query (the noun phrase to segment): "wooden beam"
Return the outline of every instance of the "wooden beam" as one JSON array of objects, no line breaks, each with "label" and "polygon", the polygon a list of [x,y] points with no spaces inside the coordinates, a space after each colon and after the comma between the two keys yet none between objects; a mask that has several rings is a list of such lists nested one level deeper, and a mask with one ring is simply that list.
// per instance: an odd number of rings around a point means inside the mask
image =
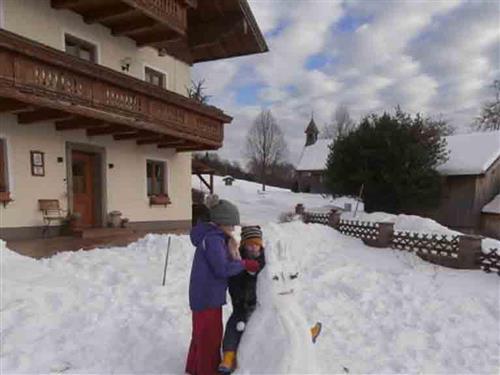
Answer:
[{"label": "wooden beam", "polygon": [[[204,185],[208,188],[211,193],[213,193],[213,189],[211,185],[205,180],[202,174],[197,174],[197,175]],[[212,173],[211,176],[213,176]]]},{"label": "wooden beam", "polygon": [[240,29],[243,29],[245,21],[240,13],[236,12],[225,15],[223,19],[218,19],[214,21],[196,24],[188,30],[189,34],[188,37],[190,47],[198,47],[212,44],[217,42],[222,38]]},{"label": "wooden beam", "polygon": [[162,149],[163,148],[176,148],[186,144],[186,141],[184,140],[177,140],[179,141],[175,141],[163,142],[158,145],[158,148]]},{"label": "wooden beam", "polygon": [[148,19],[138,19],[138,20],[125,23],[118,25],[113,26],[111,30],[112,35],[117,36],[129,35],[134,33],[141,32],[145,31],[153,27],[157,24],[154,20]]},{"label": "wooden beam", "polygon": [[67,9],[71,8],[75,5],[78,4],[79,0],[51,0],[51,6],[55,9]]},{"label": "wooden beam", "polygon": [[52,109],[48,108],[43,108],[45,109],[40,109],[29,112],[18,113],[18,123],[23,124],[29,124],[42,121],[58,119],[62,119],[66,118],[71,117],[71,114],[57,110]]},{"label": "wooden beam", "polygon": [[154,134],[153,132],[143,131],[136,131],[138,132],[130,133],[116,134],[112,137],[116,140],[129,140],[146,137],[151,136],[155,135]]},{"label": "wooden beam", "polygon": [[31,105],[14,99],[6,98],[0,98],[0,113],[10,112],[11,113],[16,113],[14,112],[30,109],[35,109]]},{"label": "wooden beam", "polygon": [[104,7],[100,7],[88,12],[83,13],[84,17],[83,18],[85,23],[90,24],[101,22],[105,21],[105,20],[121,16],[138,11],[134,9],[125,4],[112,4]]},{"label": "wooden beam", "polygon": [[151,137],[143,139],[140,139],[136,141],[137,145],[142,145],[153,144],[161,142],[165,142],[169,140],[163,136],[157,136],[155,137]]},{"label": "wooden beam", "polygon": [[138,35],[133,38],[135,40],[138,47],[141,47],[158,43],[176,40],[179,39],[179,35],[164,29],[155,29],[157,30],[150,31],[142,35]]},{"label": "wooden beam", "polygon": [[69,120],[56,121],[55,124],[56,130],[64,131],[65,130],[84,129],[104,125],[105,123],[104,121],[96,119],[85,118],[79,117],[68,119]]},{"label": "wooden beam", "polygon": [[121,133],[129,131],[131,132],[135,130],[134,129],[126,126],[120,125],[107,125],[109,126],[91,128],[86,131],[88,136],[108,135],[117,133]]}]

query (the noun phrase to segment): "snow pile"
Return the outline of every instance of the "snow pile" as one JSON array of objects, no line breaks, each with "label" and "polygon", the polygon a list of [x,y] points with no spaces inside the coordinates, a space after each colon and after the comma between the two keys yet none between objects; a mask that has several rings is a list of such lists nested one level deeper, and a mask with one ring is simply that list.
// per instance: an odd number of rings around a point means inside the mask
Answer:
[{"label": "snow pile", "polygon": [[484,132],[463,134],[459,134],[446,137],[447,144],[447,148],[449,152],[449,158],[445,163],[438,167],[438,171],[442,174],[447,175],[475,175],[483,173],[500,157],[500,131],[494,131],[490,132]]},{"label": "snow pile", "polygon": [[[315,207],[319,207],[336,202],[317,194],[301,193],[294,193],[287,189],[279,188],[270,186],[266,186],[266,192],[262,193],[262,185],[258,183],[242,180],[235,180],[232,186],[226,186],[221,176],[214,176],[215,192],[222,198],[227,199],[237,204],[240,211],[241,222],[244,224],[249,224],[273,222],[277,222],[281,214],[285,212],[294,212],[295,206],[299,203],[305,204],[306,208]],[[197,176],[192,176],[192,187],[207,192],[206,187],[202,184]]]},{"label": "snow pile", "polygon": [[[499,366],[500,339],[498,335],[500,311],[499,296],[500,278],[482,272],[452,270],[430,264],[409,253],[366,247],[360,240],[344,236],[326,226],[295,222],[284,224],[267,224],[263,228],[266,247],[278,263],[271,260],[267,276],[259,280],[260,306],[248,326],[241,347],[241,374],[261,374],[267,367],[279,370],[327,373],[342,373],[345,366],[352,373],[497,373]],[[125,248],[62,253],[48,259],[36,261],[13,253],[7,249],[2,249],[2,325],[1,372],[6,374],[35,373],[95,374],[122,373],[183,374],[191,330],[191,319],[187,298],[189,273],[194,251],[187,236],[173,236],[165,288],[161,283],[167,240],[166,235],[151,235]],[[275,292],[290,290],[286,284],[282,289],[272,286],[269,276],[282,272],[286,275],[299,273],[293,283],[294,295],[280,295]],[[306,329],[317,321],[323,322],[323,331],[316,344],[311,347]],[[278,240],[287,249],[284,255],[279,252]]]},{"label": "snow pile", "polygon": [[498,194],[495,198],[483,207],[482,211],[483,213],[500,214],[500,194]]},{"label": "snow pile", "polygon": [[190,311],[187,305],[187,279],[193,251],[186,237],[173,237],[170,257],[172,261],[167,272],[167,287],[161,287],[162,276],[167,236],[150,235],[126,248],[61,253],[49,259],[36,261],[16,254],[6,249],[1,250],[2,288],[2,349],[1,373],[92,373],[99,374],[122,373],[183,373],[183,364],[190,331]]}]

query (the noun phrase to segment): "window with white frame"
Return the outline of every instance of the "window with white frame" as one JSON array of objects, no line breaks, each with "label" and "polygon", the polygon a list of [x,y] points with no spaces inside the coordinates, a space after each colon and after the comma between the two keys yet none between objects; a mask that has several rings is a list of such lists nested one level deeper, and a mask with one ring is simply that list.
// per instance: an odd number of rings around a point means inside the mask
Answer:
[{"label": "window with white frame", "polygon": [[166,174],[167,170],[166,163],[162,161],[151,160],[147,160],[147,196],[160,195],[167,195],[167,191]]}]

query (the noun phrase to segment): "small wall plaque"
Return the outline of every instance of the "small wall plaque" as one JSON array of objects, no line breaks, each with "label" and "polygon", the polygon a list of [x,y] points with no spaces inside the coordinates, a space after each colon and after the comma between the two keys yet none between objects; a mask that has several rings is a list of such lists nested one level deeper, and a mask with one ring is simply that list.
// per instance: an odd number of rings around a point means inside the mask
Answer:
[{"label": "small wall plaque", "polygon": [[31,172],[33,176],[45,176],[44,157],[44,153],[40,151],[30,151],[31,167]]}]

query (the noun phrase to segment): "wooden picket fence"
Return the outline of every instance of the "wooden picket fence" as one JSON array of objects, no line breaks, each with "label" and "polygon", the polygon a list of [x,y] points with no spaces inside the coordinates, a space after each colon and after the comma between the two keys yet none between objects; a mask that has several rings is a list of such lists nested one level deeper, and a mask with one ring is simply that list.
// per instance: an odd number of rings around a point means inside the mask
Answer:
[{"label": "wooden picket fence", "polygon": [[495,272],[500,276],[500,249],[490,249],[488,253],[484,253],[481,248],[481,237],[465,235],[452,235],[434,234],[404,231],[395,231],[392,223],[379,223],[340,219],[340,211],[333,210],[328,213],[307,212],[303,205],[298,205],[295,212],[301,215],[304,222],[328,225],[345,235],[362,239],[367,245],[377,247],[387,247],[415,253],[424,260],[447,267],[463,269],[481,269],[488,273]]}]

